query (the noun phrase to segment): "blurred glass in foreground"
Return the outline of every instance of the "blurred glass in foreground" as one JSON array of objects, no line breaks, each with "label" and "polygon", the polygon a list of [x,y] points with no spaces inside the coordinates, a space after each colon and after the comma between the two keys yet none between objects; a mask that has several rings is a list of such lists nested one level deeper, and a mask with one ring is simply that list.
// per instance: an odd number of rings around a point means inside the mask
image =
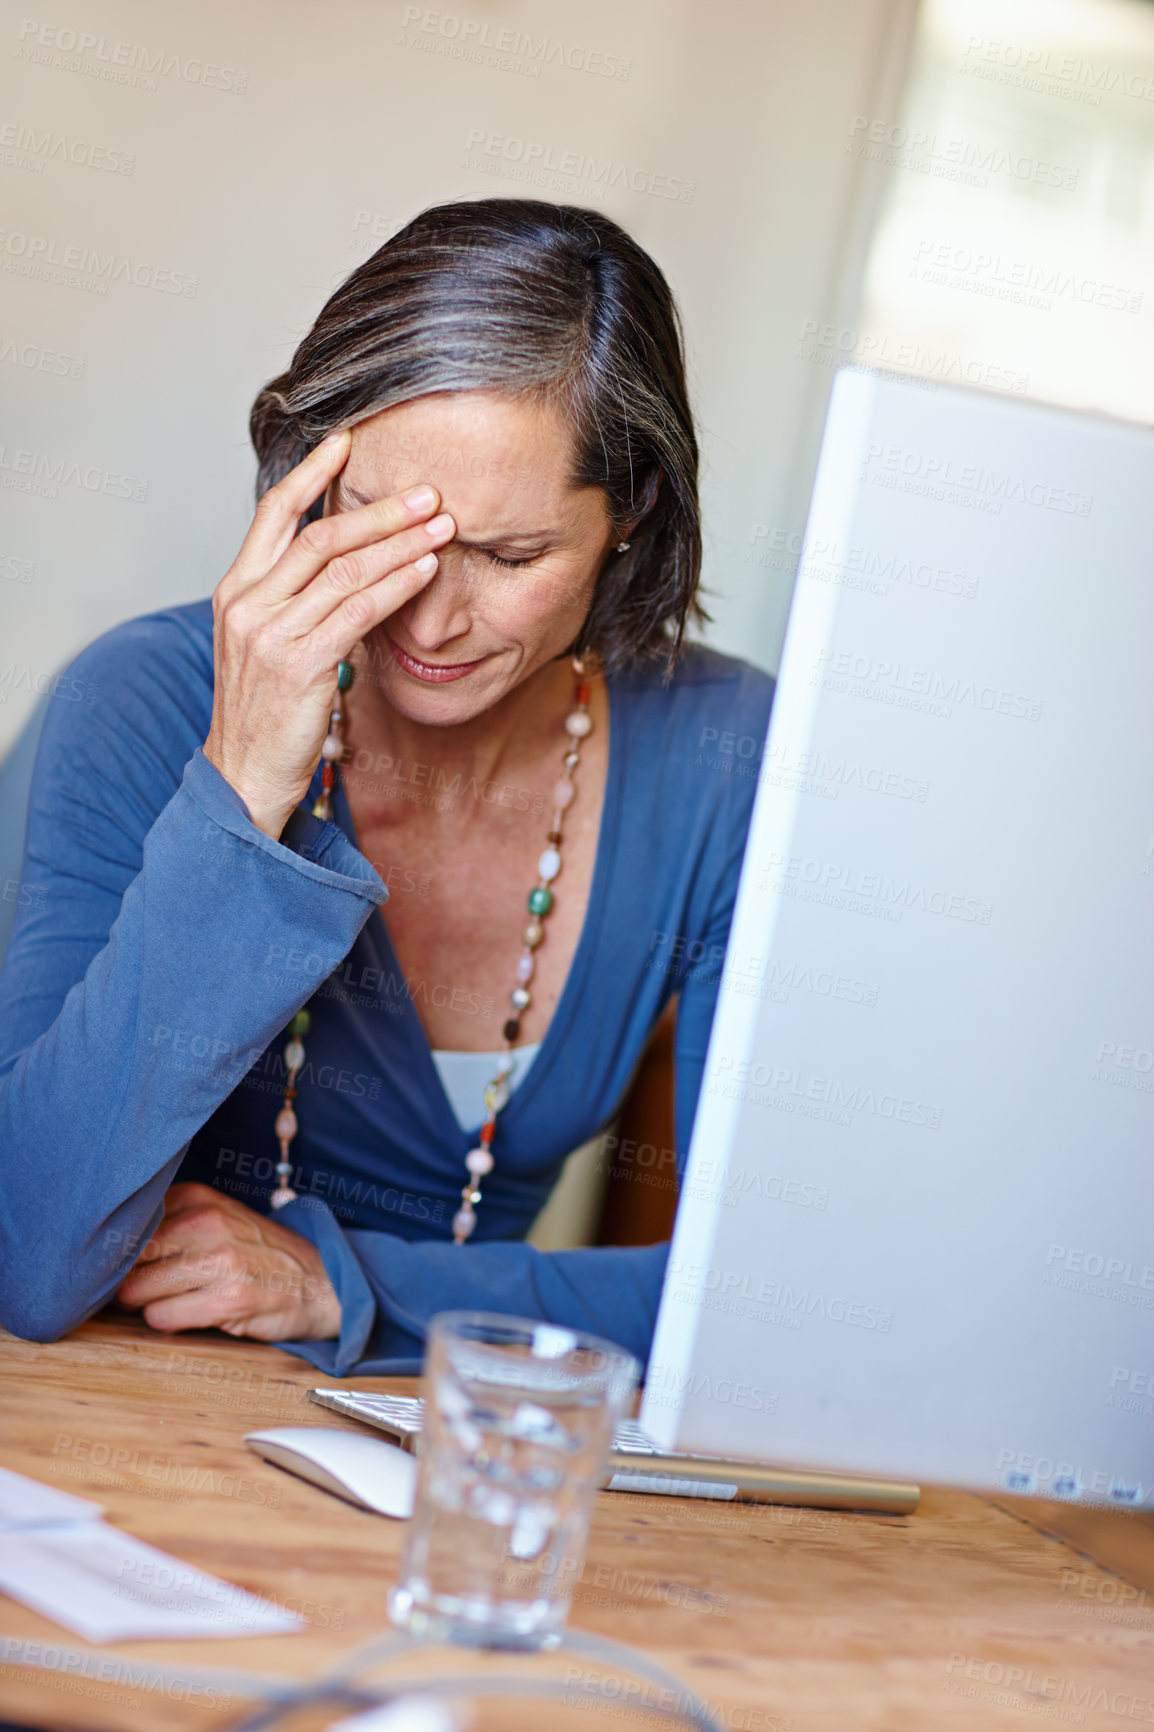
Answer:
[{"label": "blurred glass in foreground", "polygon": [[632,1399],[640,1369],[635,1358],[606,1341],[553,1325],[480,1313],[444,1313],[430,1327],[423,1385],[425,1405],[416,1506],[389,1610],[394,1622],[420,1637],[489,1647],[540,1648],[558,1643],[583,1561],[593,1497],[604,1480],[611,1433]]}]

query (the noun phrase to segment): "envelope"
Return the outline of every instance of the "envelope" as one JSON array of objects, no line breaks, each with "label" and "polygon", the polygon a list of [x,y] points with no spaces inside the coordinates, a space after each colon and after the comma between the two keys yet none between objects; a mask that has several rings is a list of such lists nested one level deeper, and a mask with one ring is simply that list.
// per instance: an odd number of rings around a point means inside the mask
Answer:
[{"label": "envelope", "polygon": [[286,1633],[300,1629],[305,1621],[262,1597],[206,1573],[98,1519],[101,1507],[0,1469],[0,1590],[93,1642],[159,1637],[218,1637]]},{"label": "envelope", "polygon": [[23,1528],[34,1528],[101,1518],[104,1506],[62,1491],[0,1466],[0,1534]]}]

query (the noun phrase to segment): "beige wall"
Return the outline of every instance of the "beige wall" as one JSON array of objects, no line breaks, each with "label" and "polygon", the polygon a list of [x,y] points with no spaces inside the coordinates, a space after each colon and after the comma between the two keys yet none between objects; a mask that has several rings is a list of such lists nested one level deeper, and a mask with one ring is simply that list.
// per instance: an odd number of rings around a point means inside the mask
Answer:
[{"label": "beige wall", "polygon": [[526,194],[602,206],[655,254],[679,295],[688,326],[695,398],[704,436],[709,579],[719,645],[774,666],[791,585],[788,569],[747,562],[760,525],[801,522],[829,375],[796,355],[804,321],[852,318],[871,210],[860,163],[845,151],[848,117],[896,102],[915,0],[629,0],[462,0],[456,14],[380,0],[186,0],[162,7],[125,0],[71,0],[67,7],[11,9],[0,33],[0,189],[0,379],[4,385],[0,461],[0,754],[8,747],[48,677],[97,632],[134,613],[208,594],[230,562],[248,521],[253,473],[245,417],[256,388],[283,365],[331,286],[397,225],[425,204],[469,194]]}]

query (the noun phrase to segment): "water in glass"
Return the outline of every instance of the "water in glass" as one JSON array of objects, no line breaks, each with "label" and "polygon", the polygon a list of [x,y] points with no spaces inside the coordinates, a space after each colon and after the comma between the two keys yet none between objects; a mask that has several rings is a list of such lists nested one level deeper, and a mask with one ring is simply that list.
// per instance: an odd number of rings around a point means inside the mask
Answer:
[{"label": "water in glass", "polygon": [[578,1332],[523,1320],[459,1313],[438,1318],[430,1330],[424,1381],[425,1407],[417,1498],[397,1587],[389,1598],[392,1620],[423,1636],[489,1646],[542,1647],[559,1640],[583,1561],[593,1496],[602,1482],[610,1437],[635,1388],[638,1364],[620,1348]]}]

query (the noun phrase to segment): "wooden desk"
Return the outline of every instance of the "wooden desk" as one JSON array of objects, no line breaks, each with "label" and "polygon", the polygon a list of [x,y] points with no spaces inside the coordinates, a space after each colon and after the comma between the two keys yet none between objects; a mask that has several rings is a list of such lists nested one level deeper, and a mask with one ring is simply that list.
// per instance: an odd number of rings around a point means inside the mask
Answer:
[{"label": "wooden desk", "polygon": [[[1105,1732],[1154,1722],[1154,1521],[930,1489],[912,1519],[601,1494],[571,1625],[641,1647],[704,1697],[727,1728],[783,1732],[1017,1732],[1039,1719]],[[160,1337],[134,1319],[105,1316],[47,1348],[0,1337],[0,1462],[47,1483],[103,1502],[108,1520],[194,1564],[303,1612],[310,1627],[297,1637],[120,1643],[98,1648],[0,1594],[0,1719],[53,1728],[222,1729],[239,1724],[257,1703],[250,1696],[196,1682],[214,1668],[308,1680],[387,1627],[385,1604],[403,1538],[403,1526],[358,1510],[262,1462],[241,1442],[244,1431],[283,1423],[350,1424],[306,1401],[304,1390],[327,1380],[289,1354],[207,1333]],[[578,1709],[535,1703],[488,1705],[474,1719],[474,1728],[602,1728],[658,1724],[614,1702],[615,1686],[590,1666],[594,1706]],[[296,1732],[327,1726],[344,1710],[299,1710],[283,1724]],[[365,1387],[411,1391],[411,1381],[362,1379]],[[108,1658],[133,1665],[123,1665],[105,1682],[92,1668]],[[446,1668],[474,1658],[442,1652],[436,1663]],[[12,1663],[47,1658],[54,1671]]]}]

